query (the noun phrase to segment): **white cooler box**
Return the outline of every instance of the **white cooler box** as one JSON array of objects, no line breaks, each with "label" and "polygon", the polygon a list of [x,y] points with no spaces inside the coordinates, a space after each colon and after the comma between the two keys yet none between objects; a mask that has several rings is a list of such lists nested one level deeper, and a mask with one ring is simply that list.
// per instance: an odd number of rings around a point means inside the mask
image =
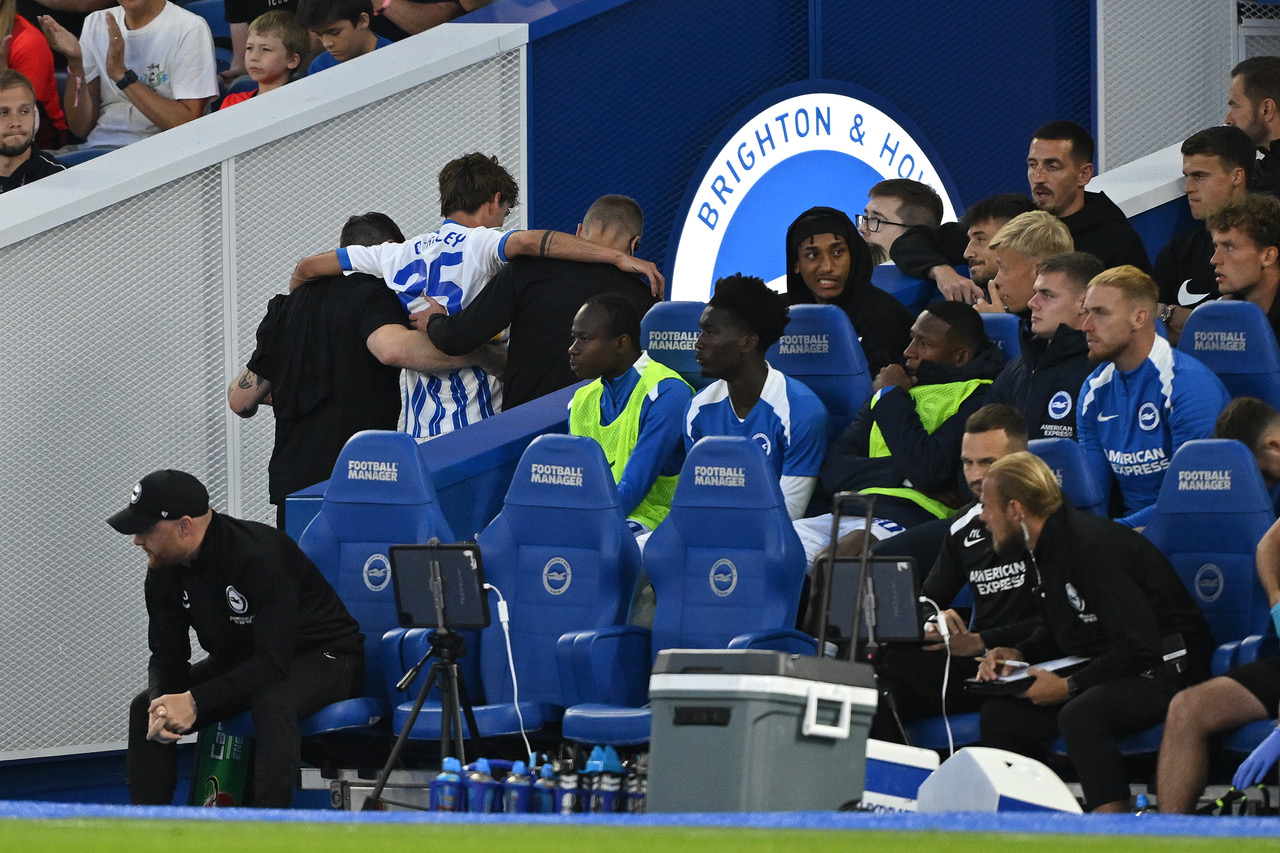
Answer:
[{"label": "white cooler box", "polygon": [[671,650],[658,654],[649,687],[652,716],[647,803],[649,812],[714,812],[832,810],[863,797],[867,734],[876,705],[873,671],[863,664],[760,650]]}]

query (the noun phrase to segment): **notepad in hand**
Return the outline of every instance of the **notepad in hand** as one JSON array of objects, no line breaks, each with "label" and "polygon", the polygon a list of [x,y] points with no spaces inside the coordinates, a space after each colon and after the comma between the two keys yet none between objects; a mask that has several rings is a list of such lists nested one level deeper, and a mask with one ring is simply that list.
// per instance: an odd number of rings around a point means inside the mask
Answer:
[{"label": "notepad in hand", "polygon": [[[1034,676],[1029,674],[1026,668],[1021,668],[1009,674],[1000,676],[992,681],[980,681],[974,678],[965,681],[965,690],[976,695],[1002,695],[1019,693],[1029,688],[1034,680]],[[1080,669],[1088,662],[1090,658],[1079,656],[1068,656],[1056,659],[1032,664],[1028,667],[1053,672],[1061,676],[1065,676]]]}]

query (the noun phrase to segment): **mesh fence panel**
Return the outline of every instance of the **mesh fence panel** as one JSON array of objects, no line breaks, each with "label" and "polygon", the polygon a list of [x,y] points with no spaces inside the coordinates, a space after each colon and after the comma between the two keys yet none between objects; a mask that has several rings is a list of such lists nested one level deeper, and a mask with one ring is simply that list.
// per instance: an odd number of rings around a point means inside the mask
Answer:
[{"label": "mesh fence panel", "polygon": [[1234,23],[1229,6],[1219,2],[1179,4],[1176,15],[1168,4],[1157,0],[1099,0],[1099,18],[1101,101],[1100,167],[1110,170],[1182,140],[1197,130],[1221,124],[1225,108],[1228,69],[1233,65],[1232,40]]},{"label": "mesh fence panel", "polygon": [[[123,505],[140,474],[161,467],[184,468],[205,481],[217,510],[239,503],[241,516],[270,522],[265,473],[274,431],[270,414],[229,426],[225,398],[228,365],[242,366],[253,349],[255,329],[270,294],[282,291],[298,257],[334,246],[346,216],[372,209],[388,212],[410,236],[439,224],[436,175],[443,162],[469,150],[492,152],[517,176],[521,173],[521,52],[510,51],[236,157],[228,166],[225,192],[222,167],[215,165],[0,250],[7,328],[0,350],[8,374],[0,392],[0,440],[9,475],[0,482],[0,580],[7,604],[0,619],[0,756],[62,751],[124,741],[126,704],[145,680],[146,639],[142,554],[103,520]],[[228,290],[223,262],[224,232],[238,273]]]},{"label": "mesh fence panel", "polygon": [[0,340],[0,357],[10,378],[0,390],[6,476],[0,483],[0,512],[6,532],[0,539],[0,564],[6,605],[0,621],[0,679],[6,694],[0,705],[0,750],[27,750],[123,740],[124,706],[143,681],[146,642],[140,552],[104,523],[105,516],[125,505],[138,476],[158,467],[182,467],[202,477],[213,495],[226,495],[226,436],[221,409],[223,358],[220,191],[219,170],[214,167],[5,249],[0,262],[6,277],[7,334]]}]

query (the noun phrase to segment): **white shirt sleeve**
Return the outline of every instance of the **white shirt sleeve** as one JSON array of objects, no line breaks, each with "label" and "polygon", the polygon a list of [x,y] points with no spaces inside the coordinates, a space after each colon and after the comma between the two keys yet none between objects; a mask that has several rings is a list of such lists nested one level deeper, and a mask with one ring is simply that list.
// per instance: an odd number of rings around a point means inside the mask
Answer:
[{"label": "white shirt sleeve", "polygon": [[790,519],[795,520],[801,518],[807,508],[818,481],[817,476],[803,476],[785,475],[780,478],[780,483]]}]

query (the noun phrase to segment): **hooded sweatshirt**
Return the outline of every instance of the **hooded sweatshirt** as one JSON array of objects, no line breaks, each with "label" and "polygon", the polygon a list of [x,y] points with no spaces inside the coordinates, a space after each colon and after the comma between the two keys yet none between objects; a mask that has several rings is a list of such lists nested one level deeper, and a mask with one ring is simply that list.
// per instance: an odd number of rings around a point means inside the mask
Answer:
[{"label": "hooded sweatshirt", "polygon": [[787,304],[811,304],[818,301],[796,271],[799,255],[798,248],[800,243],[818,234],[832,233],[845,237],[850,250],[850,272],[843,291],[834,301],[850,318],[873,377],[886,365],[899,362],[910,340],[910,330],[914,319],[909,311],[895,297],[871,284],[871,275],[874,268],[868,247],[846,214],[834,208],[814,207],[801,214],[788,228],[786,240]]}]

